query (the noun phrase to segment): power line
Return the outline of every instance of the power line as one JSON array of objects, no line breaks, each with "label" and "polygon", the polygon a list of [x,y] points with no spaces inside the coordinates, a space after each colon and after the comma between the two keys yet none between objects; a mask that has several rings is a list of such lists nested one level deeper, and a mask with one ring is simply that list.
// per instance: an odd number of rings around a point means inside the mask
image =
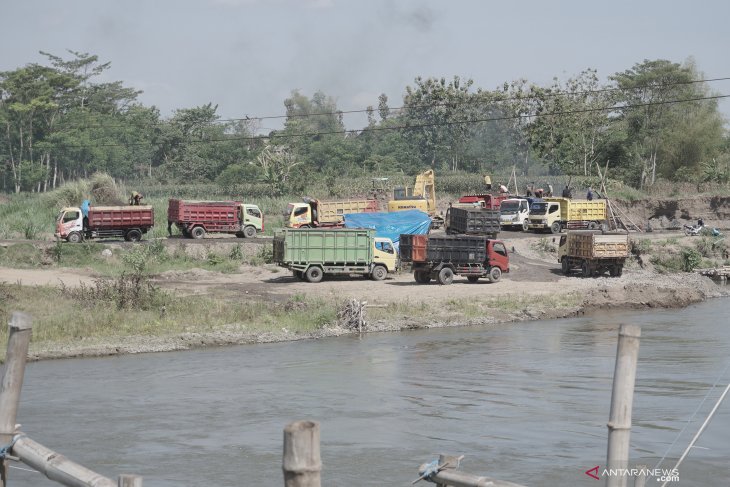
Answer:
[{"label": "power line", "polygon": [[[730,95],[717,95],[685,99],[680,99],[624,105],[561,111],[536,114],[522,114],[476,119],[401,125],[382,127],[373,127],[361,130],[340,130],[316,132],[309,132],[294,134],[280,134],[200,139],[194,139],[187,142],[194,143],[209,143],[239,141],[256,141],[330,135],[342,135],[395,130],[411,130],[430,127],[462,125],[489,122],[571,115],[575,114],[617,111],[633,108],[637,108],[729,98]],[[148,142],[126,143],[92,144],[80,144],[64,145],[65,148],[112,147],[127,147],[151,145],[160,145],[162,142]]]},{"label": "power line", "polygon": [[[614,87],[595,90],[573,91],[557,91],[541,95],[549,98],[556,97],[586,95],[613,92],[627,92],[640,90],[648,88],[661,88],[675,86],[724,81],[730,80],[730,76],[698,80],[680,81],[668,83],[645,84],[629,88]],[[409,109],[431,108],[449,106],[480,105],[513,101],[523,101],[535,99],[539,99],[538,95],[524,94],[526,95],[516,95],[498,99],[474,99],[452,102],[442,102],[438,103],[405,105],[397,107],[388,107],[393,111],[398,112]],[[239,118],[218,119],[210,122],[214,124],[219,124],[235,122],[251,122],[267,120],[316,117],[321,116],[336,116],[350,114],[368,113],[370,109],[357,109],[355,110],[339,110],[331,112],[300,113],[295,114],[264,116],[246,116]],[[99,124],[85,125],[81,122],[71,125],[70,128],[104,128],[127,127],[127,124]],[[150,124],[150,126],[161,126],[168,122],[162,121]]]}]

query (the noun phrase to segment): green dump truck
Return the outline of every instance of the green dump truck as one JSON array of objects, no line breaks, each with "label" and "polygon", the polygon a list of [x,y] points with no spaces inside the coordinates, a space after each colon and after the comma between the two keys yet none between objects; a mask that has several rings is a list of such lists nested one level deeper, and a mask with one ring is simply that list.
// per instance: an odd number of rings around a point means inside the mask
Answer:
[{"label": "green dump truck", "polygon": [[369,276],[374,280],[384,280],[388,273],[397,271],[398,258],[391,239],[375,237],[375,229],[299,229],[285,228],[275,231],[273,246],[274,260],[279,266],[292,270],[295,276],[311,283],[321,282],[325,274],[356,274]]}]

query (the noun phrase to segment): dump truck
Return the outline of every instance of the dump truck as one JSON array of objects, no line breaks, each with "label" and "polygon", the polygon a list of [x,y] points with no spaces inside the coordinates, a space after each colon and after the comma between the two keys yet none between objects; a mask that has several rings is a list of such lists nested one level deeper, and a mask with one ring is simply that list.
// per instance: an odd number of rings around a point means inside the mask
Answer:
[{"label": "dump truck", "polygon": [[311,283],[320,282],[326,274],[352,275],[357,274],[371,277],[374,280],[383,280],[389,272],[395,272],[398,267],[398,257],[391,239],[376,237],[374,229],[290,229],[286,228],[276,231],[273,244],[274,260],[279,266],[292,270],[296,277]]},{"label": "dump truck", "polygon": [[455,275],[466,276],[468,281],[474,283],[482,277],[493,283],[499,281],[503,273],[509,273],[509,258],[505,243],[482,236],[461,235],[455,236],[421,235],[400,235],[400,258],[402,263],[410,265],[417,283],[426,284],[433,280],[443,285],[451,284]]},{"label": "dump truck", "polygon": [[154,225],[154,209],[150,206],[86,206],[84,207],[66,207],[61,210],[57,218],[55,237],[75,243],[98,238],[123,238],[127,241],[139,241]]},{"label": "dump truck", "polygon": [[501,227],[505,229],[517,229],[527,231],[529,227],[530,201],[533,198],[509,198],[501,202],[499,218]]},{"label": "dump truck", "polygon": [[264,217],[258,206],[237,201],[194,201],[174,199],[170,199],[168,203],[168,233],[171,233],[171,228],[174,224],[186,238],[203,239],[207,233],[221,233],[234,234],[240,238],[253,238],[259,233],[264,231]]},{"label": "dump truck", "polygon": [[529,223],[528,228],[536,232],[544,232],[548,231],[558,235],[563,229],[594,229],[605,228],[607,221],[606,201],[602,199],[596,200],[580,200],[558,197],[547,197],[542,200],[533,202],[530,207]]},{"label": "dump truck", "polygon": [[451,207],[447,209],[446,218],[446,234],[453,234],[484,235],[495,239],[500,230],[500,212],[497,210],[491,210],[475,208],[465,208]]},{"label": "dump truck", "polygon": [[288,228],[313,228],[317,227],[330,228],[338,228],[343,226],[344,215],[350,213],[379,212],[379,202],[374,199],[358,199],[339,201],[320,201],[313,198],[305,197],[301,203],[289,203],[283,214]]},{"label": "dump truck", "polygon": [[485,209],[500,210],[501,203],[511,197],[507,195],[477,194],[465,195],[460,197],[457,203],[452,204],[453,207],[469,208],[474,207]]},{"label": "dump truck", "polygon": [[563,273],[568,276],[575,269],[579,269],[584,277],[588,277],[607,272],[613,277],[621,276],[625,261],[629,254],[629,242],[628,233],[578,230],[568,232],[561,236],[558,253],[558,260],[561,264]]},{"label": "dump truck", "polygon": [[415,184],[413,188],[398,187],[394,189],[393,198],[388,204],[388,211],[392,212],[417,209],[426,213],[432,218],[432,228],[436,229],[444,225],[444,218],[438,214],[436,205],[435,184],[434,170],[428,170],[416,176]]}]

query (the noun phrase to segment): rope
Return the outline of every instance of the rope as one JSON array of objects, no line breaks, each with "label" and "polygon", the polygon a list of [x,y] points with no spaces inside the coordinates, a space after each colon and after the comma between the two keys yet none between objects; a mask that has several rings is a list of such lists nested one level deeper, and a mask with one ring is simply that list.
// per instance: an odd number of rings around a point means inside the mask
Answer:
[{"label": "rope", "polygon": [[429,480],[440,471],[440,466],[437,459],[427,464],[421,474],[421,478]]},{"label": "rope", "polygon": [[689,425],[693,420],[707,399],[717,386],[722,378],[723,378],[730,367],[730,363],[729,362],[724,370],[717,378],[715,382],[704,397],[693,413],[687,421],[684,426],[681,430],[677,435],[664,454],[655,466],[654,469],[657,469],[666,458],[669,453],[678,440],[682,435]]},{"label": "rope", "polygon": [[14,459],[9,453],[12,449],[17,440],[26,435],[22,434],[16,434],[13,438],[9,444],[0,447],[0,461],[4,461],[7,457],[8,458],[12,457]]}]

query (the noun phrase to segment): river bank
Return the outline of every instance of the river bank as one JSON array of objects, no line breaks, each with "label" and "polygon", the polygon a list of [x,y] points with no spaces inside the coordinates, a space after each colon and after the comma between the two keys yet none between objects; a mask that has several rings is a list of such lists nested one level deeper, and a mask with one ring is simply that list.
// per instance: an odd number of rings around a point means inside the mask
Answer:
[{"label": "river bank", "polygon": [[[611,310],[679,308],[702,301],[730,295],[730,288],[712,283],[710,279],[694,274],[659,275],[650,271],[634,270],[617,279],[604,277],[591,279],[559,276],[552,286],[539,280],[525,283],[507,278],[498,284],[471,285],[464,282],[445,287],[436,285],[426,286],[420,296],[398,301],[397,292],[385,298],[382,294],[383,283],[364,282],[371,292],[360,291],[358,298],[380,307],[366,308],[366,322],[363,332],[394,332],[416,329],[475,325],[490,326],[536,320],[543,320],[611,312]],[[268,298],[281,300],[273,304],[292,319],[264,329],[236,321],[209,326],[202,323],[190,323],[176,333],[158,333],[153,326],[140,333],[125,327],[123,332],[67,339],[33,341],[28,360],[38,360],[186,350],[204,347],[317,339],[359,333],[332,320],[312,330],[301,330],[287,325],[297,320],[296,316],[310,313],[325,306],[332,313],[339,302],[331,298],[310,302],[296,298],[284,300],[281,296],[274,294]],[[164,287],[183,293],[186,286],[177,286],[173,283]],[[207,282],[203,279],[197,279],[198,290],[204,289]],[[441,300],[428,297],[431,293],[442,294]],[[390,285],[397,286],[401,281],[390,278]],[[326,288],[318,288],[317,293],[329,294]],[[199,276],[205,272],[192,272]],[[287,280],[289,276],[276,279]]]}]

